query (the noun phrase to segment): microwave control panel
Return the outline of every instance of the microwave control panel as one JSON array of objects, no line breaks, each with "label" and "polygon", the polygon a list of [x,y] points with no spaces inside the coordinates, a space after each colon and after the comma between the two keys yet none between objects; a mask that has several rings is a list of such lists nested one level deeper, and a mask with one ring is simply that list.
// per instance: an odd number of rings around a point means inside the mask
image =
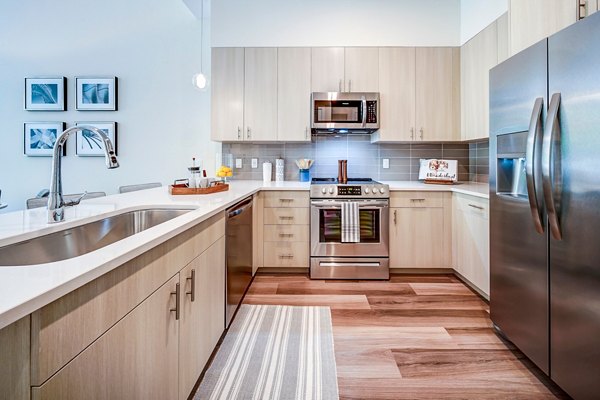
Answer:
[{"label": "microwave control panel", "polygon": [[367,101],[367,110],[366,123],[377,123],[377,101],[371,100],[373,101]]}]

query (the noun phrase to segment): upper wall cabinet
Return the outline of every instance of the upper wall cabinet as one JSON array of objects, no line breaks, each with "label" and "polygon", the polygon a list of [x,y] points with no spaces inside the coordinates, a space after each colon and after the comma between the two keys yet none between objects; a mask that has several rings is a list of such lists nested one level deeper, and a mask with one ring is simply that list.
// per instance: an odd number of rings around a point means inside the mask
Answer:
[{"label": "upper wall cabinet", "polygon": [[327,48],[323,48],[312,48],[312,83],[311,87],[313,92],[333,92],[344,91],[344,47],[331,47]]},{"label": "upper wall cabinet", "polygon": [[380,110],[380,129],[371,136],[374,141],[388,142],[399,141],[409,141],[414,140],[416,111],[415,107],[416,89],[416,49],[412,47],[402,48],[379,48]]},{"label": "upper wall cabinet", "polygon": [[277,139],[277,48],[245,48],[245,57],[244,112],[245,140],[256,141],[272,141]]},{"label": "upper wall cabinet", "polygon": [[350,92],[377,92],[379,89],[379,72],[378,68],[379,60],[379,49],[374,47],[360,48],[362,47],[351,47],[345,49],[345,91]]},{"label": "upper wall cabinet", "polygon": [[372,135],[372,142],[438,141],[459,140],[460,106],[460,52],[458,48],[379,48],[379,75],[381,103],[381,113],[380,130]]},{"label": "upper wall cabinet", "polygon": [[378,66],[378,48],[368,47],[354,47],[350,48],[334,47],[312,48],[312,92],[375,92],[379,90]]},{"label": "upper wall cabinet", "polygon": [[212,139],[218,141],[234,141],[243,139],[242,131],[244,127],[244,48],[213,48],[212,53],[211,82],[211,93],[212,97],[211,112],[212,116],[211,135]]},{"label": "upper wall cabinet", "polygon": [[[554,33],[577,21],[578,7],[579,0],[509,0],[510,38],[510,53],[513,55]],[[593,0],[591,3],[593,9]]]},{"label": "upper wall cabinet", "polygon": [[466,140],[489,138],[489,71],[498,63],[498,45],[499,39],[496,22],[494,22],[469,41],[463,45],[461,62],[462,106],[462,132],[461,139]]},{"label": "upper wall cabinet", "polygon": [[510,57],[510,53],[509,20],[508,13],[506,13],[496,20],[497,30],[497,61],[499,65],[501,63]]},{"label": "upper wall cabinet", "polygon": [[310,118],[311,70],[311,48],[278,48],[277,77],[278,81],[277,132],[277,140],[282,141],[311,141]]},{"label": "upper wall cabinet", "polygon": [[416,53],[416,127],[415,136],[421,141],[435,141],[458,140],[458,136],[460,121],[460,50],[456,48],[417,48]]}]

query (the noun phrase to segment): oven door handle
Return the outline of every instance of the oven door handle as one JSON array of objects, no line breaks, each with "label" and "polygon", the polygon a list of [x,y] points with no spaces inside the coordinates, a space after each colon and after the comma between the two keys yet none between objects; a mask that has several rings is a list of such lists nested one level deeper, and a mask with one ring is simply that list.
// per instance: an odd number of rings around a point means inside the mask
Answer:
[{"label": "oven door handle", "polygon": [[[389,207],[389,201],[358,201],[360,209],[377,208],[384,208]],[[324,200],[326,201],[312,201],[311,206],[322,208],[340,208],[343,202],[339,201],[330,201]]]}]

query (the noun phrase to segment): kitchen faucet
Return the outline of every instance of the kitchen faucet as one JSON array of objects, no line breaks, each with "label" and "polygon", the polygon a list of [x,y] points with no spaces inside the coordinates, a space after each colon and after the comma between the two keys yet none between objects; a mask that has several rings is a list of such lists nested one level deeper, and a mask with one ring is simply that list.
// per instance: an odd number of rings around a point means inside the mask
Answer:
[{"label": "kitchen faucet", "polygon": [[86,192],[78,198],[73,200],[65,201],[63,197],[62,188],[61,159],[67,140],[70,135],[79,131],[89,130],[100,136],[104,144],[106,165],[108,169],[118,168],[119,164],[116,157],[113,144],[108,136],[101,130],[93,126],[84,125],[68,128],[58,136],[53,150],[52,171],[49,197],[48,204],[48,223],[54,223],[64,221],[64,208],[68,206],[73,206],[78,205],[87,194]]}]

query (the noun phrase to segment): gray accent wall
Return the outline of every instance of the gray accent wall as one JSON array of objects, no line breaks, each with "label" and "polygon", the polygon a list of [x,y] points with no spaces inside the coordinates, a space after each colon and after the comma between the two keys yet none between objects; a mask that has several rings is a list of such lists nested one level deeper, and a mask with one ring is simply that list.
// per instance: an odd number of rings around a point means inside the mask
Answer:
[{"label": "gray accent wall", "polygon": [[[348,159],[348,177],[366,177],[378,180],[413,181],[418,180],[419,162],[420,158],[441,158],[458,160],[459,180],[466,181],[470,180],[470,145],[465,143],[371,144],[369,135],[315,135],[310,143],[251,144],[241,143],[223,143],[223,154],[232,154],[234,158],[242,158],[243,168],[234,170],[233,179],[252,180],[262,180],[262,162],[273,162],[273,169],[277,158],[285,158],[285,180],[298,180],[298,169],[294,161],[300,158],[310,158],[315,160],[315,164],[311,169],[311,177],[337,177],[337,160]],[[258,168],[251,169],[251,158],[258,158]],[[381,164],[385,158],[389,159],[390,169],[384,169]]]}]

